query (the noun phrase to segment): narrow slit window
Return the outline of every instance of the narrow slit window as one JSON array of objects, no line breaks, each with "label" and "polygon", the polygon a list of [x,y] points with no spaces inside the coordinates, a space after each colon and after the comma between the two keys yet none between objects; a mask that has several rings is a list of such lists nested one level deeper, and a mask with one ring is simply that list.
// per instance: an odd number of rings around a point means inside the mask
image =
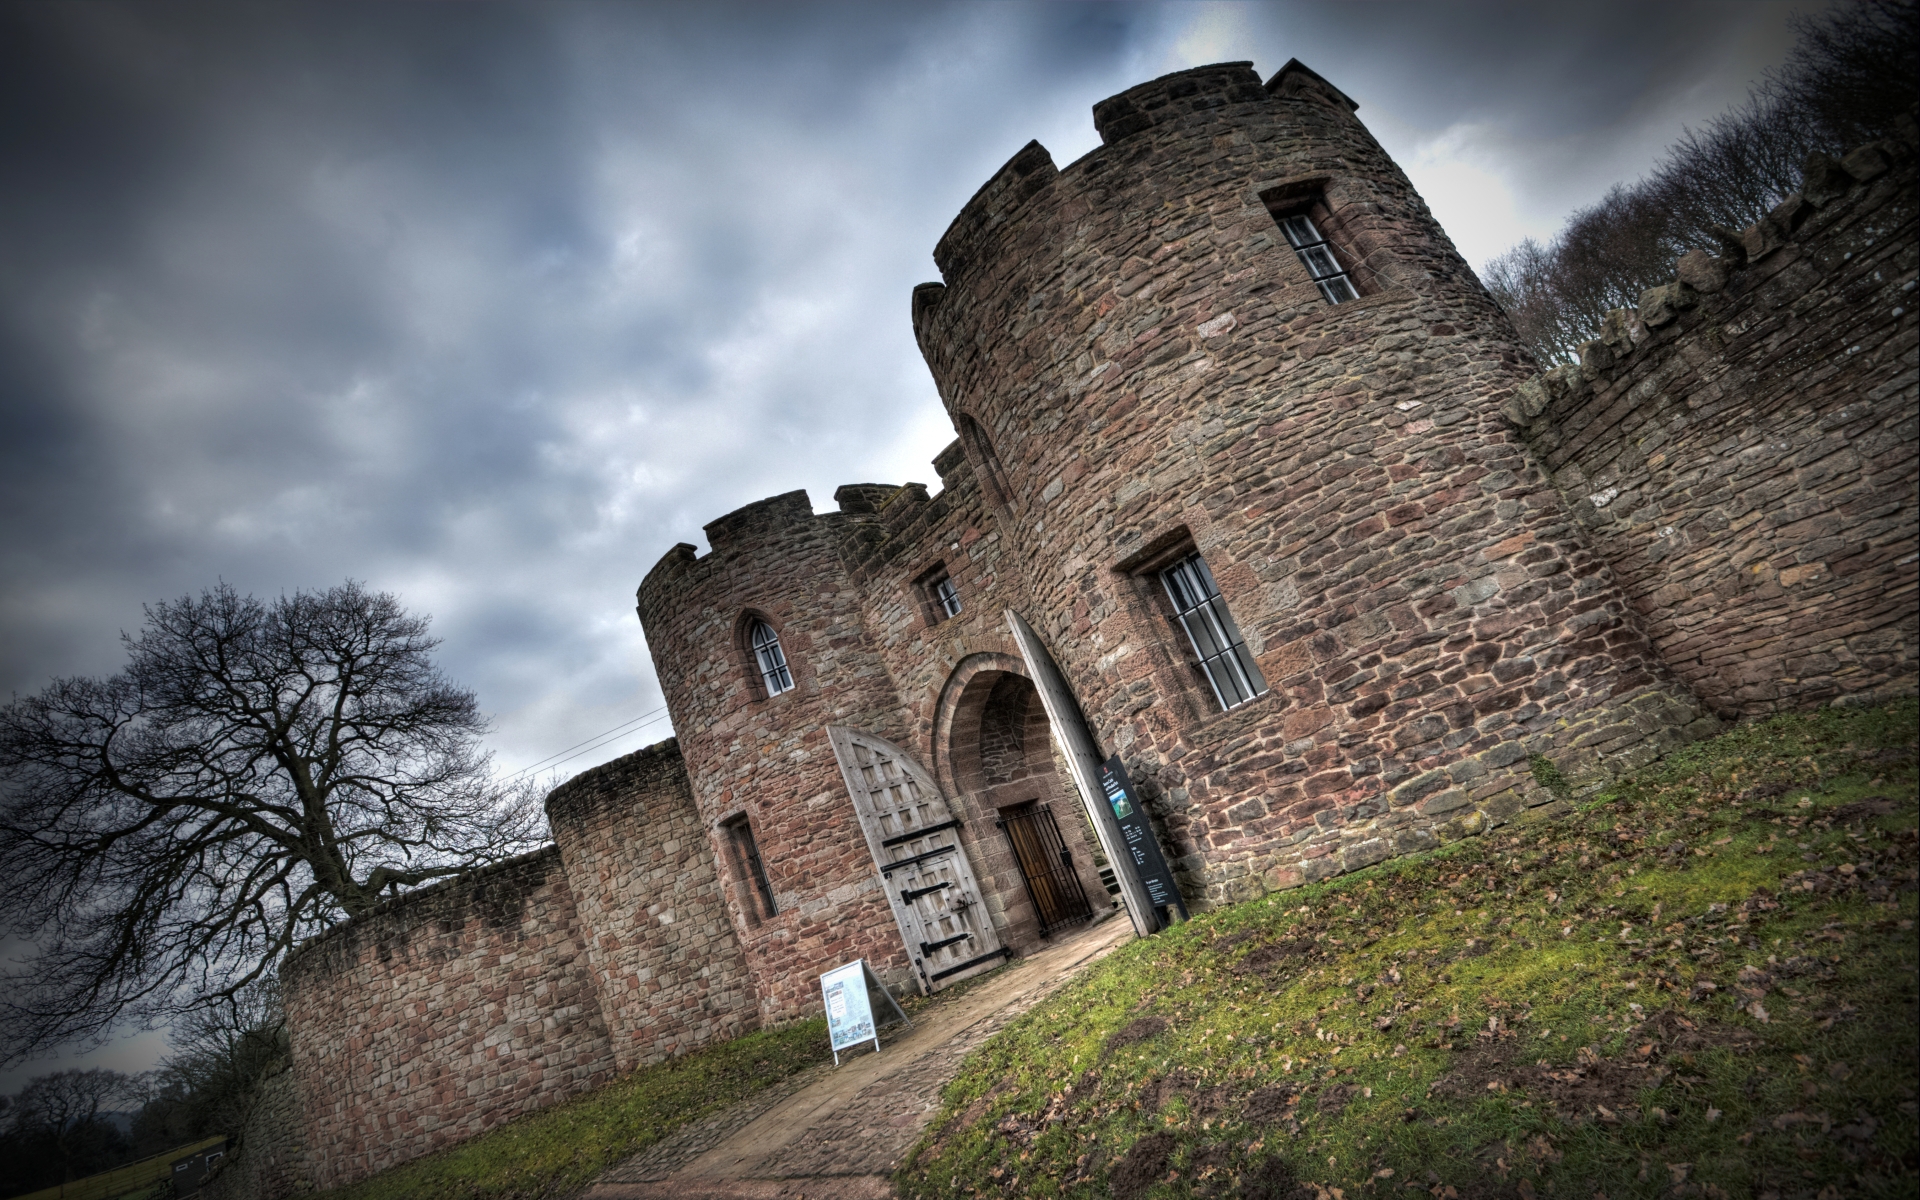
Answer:
[{"label": "narrow slit window", "polygon": [[748,818],[743,815],[728,822],[727,827],[739,867],[753,888],[754,900],[758,907],[757,919],[766,919],[776,914],[777,910],[772,889]]},{"label": "narrow slit window", "polygon": [[792,673],[776,632],[764,621],[756,620],[753,624],[750,637],[750,644],[768,696],[778,695],[792,689],[794,685]]},{"label": "narrow slit window", "polygon": [[1178,618],[1223,711],[1238,707],[1267,690],[1266,684],[1201,555],[1193,554],[1161,572],[1161,577]]},{"label": "narrow slit window", "polygon": [[1329,242],[1322,236],[1311,219],[1305,213],[1278,218],[1283,233],[1328,303],[1335,304],[1358,299],[1358,293],[1349,275],[1340,265]]},{"label": "narrow slit window", "polygon": [[931,594],[937,610],[947,618],[957,617],[962,612],[962,602],[954,584],[949,575],[941,574],[931,584]]}]

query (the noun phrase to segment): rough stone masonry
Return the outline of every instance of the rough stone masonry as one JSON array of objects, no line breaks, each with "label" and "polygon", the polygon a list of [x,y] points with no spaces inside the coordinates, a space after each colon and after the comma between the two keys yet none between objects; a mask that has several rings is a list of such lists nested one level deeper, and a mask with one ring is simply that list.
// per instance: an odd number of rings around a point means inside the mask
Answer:
[{"label": "rough stone masonry", "polygon": [[[1578,363],[1541,374],[1425,205],[1336,88],[1295,61],[1264,83],[1245,62],[1197,68],[1143,84],[1093,107],[1102,145],[1063,169],[1029,143],[970,200],[933,251],[942,279],[913,290],[910,320],[959,438],[934,461],[941,486],[849,484],[823,514],[799,491],[751,504],[706,526],[709,551],[673,546],[640,583],[637,605],[679,738],[583,774],[548,799],[556,848],[407,897],[300,950],[285,970],[302,1134],[276,1189],[345,1183],[661,1057],[817,1011],[820,971],[863,956],[894,986],[935,988],[1031,950],[1112,904],[1062,736],[1076,731],[1135,778],[1188,905],[1202,908],[1292,887],[1558,807],[1530,766],[1541,755],[1586,787],[1741,715],[1909,692],[1915,686],[1915,159],[1913,131],[1810,166],[1805,189],[1609,321]],[[1163,573],[1199,556],[1245,649],[1208,658]],[[900,859],[946,864],[932,884],[906,888]],[[1229,658],[1255,695],[1225,702]],[[1023,652],[1010,612],[1036,632]]]}]

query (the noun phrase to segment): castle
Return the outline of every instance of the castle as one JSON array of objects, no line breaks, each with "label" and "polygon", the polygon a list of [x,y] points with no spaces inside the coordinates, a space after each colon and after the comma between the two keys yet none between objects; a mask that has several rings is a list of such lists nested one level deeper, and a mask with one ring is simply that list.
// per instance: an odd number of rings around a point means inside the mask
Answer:
[{"label": "castle", "polygon": [[820,972],[862,957],[896,988],[937,990],[1121,907],[1143,934],[1174,916],[1128,869],[1093,775],[1109,755],[1123,765],[1184,903],[1199,910],[1324,878],[1565,806],[1568,788],[1535,778],[1542,758],[1579,790],[1745,714],[1911,691],[1915,676],[1915,189],[1911,137],[1811,163],[1806,187],[1719,255],[1687,255],[1674,282],[1615,314],[1579,364],[1541,375],[1420,198],[1335,87],[1295,61],[1264,83],[1245,62],[1182,70],[1096,104],[1101,146],[1062,170],[1037,142],[1023,148],[968,202],[933,252],[943,281],[914,289],[910,319],[959,438],[934,460],[941,486],[848,484],[824,514],[800,491],[753,503],[706,526],[710,553],[676,545],[644,576],[637,603],[678,737],[577,776],[550,796],[551,848],[406,897],[301,949],[283,971],[294,1061],[257,1142],[285,1187],[346,1183],[663,1057],[817,1011]]}]

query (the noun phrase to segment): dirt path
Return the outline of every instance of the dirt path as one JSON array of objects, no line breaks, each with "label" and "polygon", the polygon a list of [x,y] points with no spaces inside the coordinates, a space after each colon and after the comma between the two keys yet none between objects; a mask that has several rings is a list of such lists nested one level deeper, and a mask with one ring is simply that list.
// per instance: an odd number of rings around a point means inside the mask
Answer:
[{"label": "dirt path", "polygon": [[972,990],[923,1012],[912,1030],[882,1032],[882,1052],[843,1055],[840,1067],[818,1066],[729,1110],[688,1127],[606,1173],[585,1191],[583,1200],[881,1200],[893,1196],[889,1179],[938,1107],[938,1095],[969,1051],[1093,962],[1131,938],[1131,927],[1123,914],[1118,914],[1017,963]]}]

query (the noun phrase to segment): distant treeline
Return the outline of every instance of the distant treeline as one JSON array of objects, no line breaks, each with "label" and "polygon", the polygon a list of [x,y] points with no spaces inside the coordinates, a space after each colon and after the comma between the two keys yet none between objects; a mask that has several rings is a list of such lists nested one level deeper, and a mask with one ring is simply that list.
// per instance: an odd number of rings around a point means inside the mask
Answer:
[{"label": "distant treeline", "polygon": [[131,1075],[106,1069],[56,1071],[37,1076],[16,1094],[0,1100],[0,1198],[23,1194],[95,1174],[214,1135],[238,1136],[258,1096],[261,1080],[288,1064],[286,1036],[275,984],[270,980],[253,985],[223,1009],[206,1009],[182,1019],[170,1032],[176,1053],[157,1070]]},{"label": "distant treeline", "polygon": [[1651,174],[1635,183],[1617,185],[1598,203],[1575,212],[1557,238],[1546,246],[1529,238],[1486,265],[1483,279],[1541,365],[1574,361],[1580,344],[1596,336],[1609,309],[1635,306],[1642,291],[1672,280],[1675,258],[1694,248],[1719,252],[1727,237],[1759,219],[1798,187],[1810,152],[1836,153],[1887,134],[1905,116],[1911,119],[1920,87],[1920,4],[1913,0],[1857,0],[1819,15],[1792,17],[1798,40],[1783,65],[1755,88],[1746,101],[1696,129],[1687,129]]}]

